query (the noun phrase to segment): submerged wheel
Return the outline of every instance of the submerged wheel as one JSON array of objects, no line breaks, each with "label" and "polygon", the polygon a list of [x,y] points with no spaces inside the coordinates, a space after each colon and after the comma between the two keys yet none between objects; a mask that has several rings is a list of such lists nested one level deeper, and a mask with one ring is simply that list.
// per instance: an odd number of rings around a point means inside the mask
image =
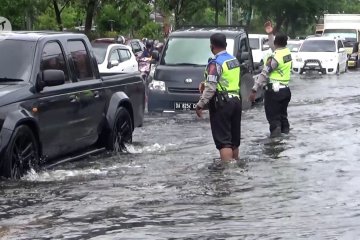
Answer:
[{"label": "submerged wheel", "polygon": [[27,172],[31,169],[37,170],[39,163],[40,158],[39,155],[39,150],[38,143],[32,131],[28,126],[23,125],[16,128],[5,152],[3,160],[3,164],[0,172],[1,176],[13,179],[19,179]]},{"label": "submerged wheel", "polygon": [[106,149],[119,152],[124,150],[125,148],[125,144],[133,142],[132,141],[132,134],[133,132],[132,119],[129,113],[124,107],[120,107],[117,111],[117,112],[114,124],[110,133],[108,136]]}]

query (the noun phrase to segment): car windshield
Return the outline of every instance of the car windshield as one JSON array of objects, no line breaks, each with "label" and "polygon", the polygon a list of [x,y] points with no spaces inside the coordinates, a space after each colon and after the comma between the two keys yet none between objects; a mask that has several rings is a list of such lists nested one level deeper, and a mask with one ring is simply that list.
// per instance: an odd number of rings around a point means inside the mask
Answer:
[{"label": "car windshield", "polygon": [[323,35],[325,36],[334,37],[338,37],[343,40],[345,47],[352,47],[354,43],[355,43],[357,38],[357,34],[356,30],[352,29],[325,29]]},{"label": "car windshield", "polygon": [[34,58],[36,46],[36,42],[31,41],[27,41],[8,39],[0,41],[0,81],[9,80],[29,81],[30,79]]},{"label": "car windshield", "polygon": [[249,42],[251,50],[252,49],[260,49],[259,43],[259,39],[257,38],[249,38]]},{"label": "car windshield", "polygon": [[[166,46],[161,63],[163,65],[197,65],[206,66],[210,57],[214,57],[210,50],[210,42],[209,38],[186,38],[174,37],[170,38]],[[234,39],[227,39],[227,50],[230,54],[234,53]]]},{"label": "car windshield", "polygon": [[331,40],[308,40],[304,41],[299,51],[300,52],[336,52],[336,50],[335,41]]},{"label": "car windshield", "polygon": [[300,42],[298,43],[289,43],[287,44],[287,48],[291,51],[293,51],[294,48],[299,49],[299,48],[301,44]]},{"label": "car windshield", "polygon": [[108,45],[106,44],[92,44],[94,54],[96,58],[98,64],[100,64],[104,62],[107,50]]}]

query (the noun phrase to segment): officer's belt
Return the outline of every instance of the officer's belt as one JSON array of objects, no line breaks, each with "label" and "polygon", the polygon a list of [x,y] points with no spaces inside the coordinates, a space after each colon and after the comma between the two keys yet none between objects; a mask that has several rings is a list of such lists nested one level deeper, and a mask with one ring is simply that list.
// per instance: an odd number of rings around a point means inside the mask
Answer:
[{"label": "officer's belt", "polygon": [[239,94],[237,93],[235,92],[237,91],[229,91],[231,92],[226,91],[222,91],[220,92],[219,90],[219,93],[226,93],[229,97],[230,98],[234,98],[235,97],[240,98]]},{"label": "officer's belt", "polygon": [[270,78],[270,83],[279,83],[280,84],[280,88],[285,88],[289,86],[285,84],[284,84],[279,81],[275,80],[271,80]]}]

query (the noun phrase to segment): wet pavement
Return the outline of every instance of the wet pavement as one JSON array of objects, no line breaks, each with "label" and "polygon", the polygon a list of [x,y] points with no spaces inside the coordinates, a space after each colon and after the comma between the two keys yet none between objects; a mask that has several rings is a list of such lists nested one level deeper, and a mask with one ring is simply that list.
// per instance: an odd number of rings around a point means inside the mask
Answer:
[{"label": "wet pavement", "polygon": [[213,144],[207,117],[199,121],[193,114],[163,115],[147,116],[144,126],[134,132],[134,144],[128,147],[131,153],[112,156],[105,154],[70,163],[66,163],[41,173],[31,173],[19,181],[0,181],[0,239],[7,239],[360,239],[360,95],[360,72],[349,72],[340,76],[311,77],[294,77],[291,87],[293,96],[289,109],[289,120],[292,125],[290,135],[270,140],[264,112],[261,105],[243,113],[242,131],[241,162],[231,164],[222,172],[209,172],[206,166],[218,156]]}]

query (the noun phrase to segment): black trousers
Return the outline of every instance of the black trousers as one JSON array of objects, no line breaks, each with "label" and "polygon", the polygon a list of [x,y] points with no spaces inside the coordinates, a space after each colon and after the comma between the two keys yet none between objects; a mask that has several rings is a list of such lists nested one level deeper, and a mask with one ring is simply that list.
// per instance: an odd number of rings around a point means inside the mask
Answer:
[{"label": "black trousers", "polygon": [[241,123],[242,103],[239,98],[234,97],[229,100],[223,107],[215,108],[214,97],[210,102],[209,110],[210,116],[210,121],[213,138],[217,149],[219,150],[223,148],[232,148],[234,149],[240,147],[241,127]]},{"label": "black trousers", "polygon": [[280,128],[282,133],[286,133],[289,131],[290,125],[288,121],[287,107],[291,99],[291,93],[290,88],[286,87],[287,88],[281,88],[278,93],[273,91],[274,90],[269,90],[265,91],[265,102],[264,102],[266,117],[269,123],[270,127],[270,132],[273,132],[275,129]]}]

